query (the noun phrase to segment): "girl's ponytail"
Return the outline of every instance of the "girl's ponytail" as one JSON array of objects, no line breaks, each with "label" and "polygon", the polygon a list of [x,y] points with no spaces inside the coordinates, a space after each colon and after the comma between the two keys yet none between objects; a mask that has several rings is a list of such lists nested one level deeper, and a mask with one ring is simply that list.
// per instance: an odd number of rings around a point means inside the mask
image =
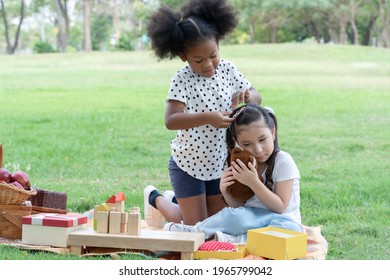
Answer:
[{"label": "girl's ponytail", "polygon": [[273,126],[275,130],[275,133],[274,148],[273,152],[266,162],[267,164],[267,169],[265,175],[265,181],[264,185],[269,189],[273,192],[273,189],[274,183],[272,179],[272,175],[275,165],[275,161],[277,153],[281,150],[280,149],[278,144],[277,131],[277,121],[276,117],[273,112],[273,111],[267,108],[264,108],[267,112],[269,116],[272,120],[274,124]]},{"label": "girl's ponytail", "polygon": [[184,36],[179,24],[181,20],[181,16],[180,13],[175,12],[166,6],[162,5],[150,18],[147,30],[148,35],[151,40],[151,47],[157,57],[161,60],[167,58],[172,59],[177,57],[178,53],[182,51],[183,47]]}]

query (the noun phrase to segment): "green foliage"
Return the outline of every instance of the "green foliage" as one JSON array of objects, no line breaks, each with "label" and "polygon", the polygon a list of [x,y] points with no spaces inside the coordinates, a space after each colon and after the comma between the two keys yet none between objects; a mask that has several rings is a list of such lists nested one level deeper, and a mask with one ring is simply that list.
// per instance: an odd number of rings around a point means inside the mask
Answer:
[{"label": "green foliage", "polygon": [[161,0],[160,2],[165,5],[171,8],[171,9],[178,10],[183,3],[185,1],[181,0]]},{"label": "green foliage", "polygon": [[133,33],[128,32],[122,33],[119,39],[118,49],[121,50],[127,51],[131,51],[134,50],[133,43],[134,37],[135,36],[131,34]]},{"label": "green foliage", "polygon": [[46,42],[39,41],[34,44],[33,51],[36,53],[52,53],[56,52],[56,51],[50,43]]},{"label": "green foliage", "polygon": [[82,30],[78,27],[75,26],[70,29],[70,33],[68,43],[68,45],[79,51],[83,49],[83,45],[82,44],[84,37]]},{"label": "green foliage", "polygon": [[95,50],[99,50],[103,49],[108,48],[109,44],[109,41],[112,30],[112,18],[110,15],[102,14],[94,14],[92,18],[91,27],[91,35],[92,49]]}]

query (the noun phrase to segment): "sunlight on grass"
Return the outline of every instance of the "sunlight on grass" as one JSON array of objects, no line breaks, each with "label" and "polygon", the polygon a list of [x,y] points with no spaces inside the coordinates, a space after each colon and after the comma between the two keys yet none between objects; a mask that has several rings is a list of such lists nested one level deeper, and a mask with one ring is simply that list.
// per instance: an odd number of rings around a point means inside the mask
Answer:
[{"label": "sunlight on grass", "polygon": [[[142,191],[146,185],[153,184],[162,190],[171,189],[168,172],[168,160],[170,153],[170,142],[177,132],[166,130],[164,123],[165,100],[171,77],[183,64],[178,60],[157,62],[150,52],[46,54],[26,56],[0,56],[0,106],[2,114],[0,121],[0,140],[4,148],[4,163],[19,164],[22,169],[30,165],[29,176],[35,186],[57,191],[65,191],[68,195],[68,209],[79,212],[86,211],[118,191],[124,191],[128,199],[128,206],[143,206]],[[388,223],[390,204],[389,184],[390,110],[390,50],[364,47],[286,44],[276,45],[220,46],[222,57],[235,63],[261,93],[264,105],[273,107],[279,120],[279,141],[282,148],[292,154],[301,172],[302,217],[305,225],[323,225],[323,233],[330,245],[327,259],[387,259],[389,255],[389,230]]]}]

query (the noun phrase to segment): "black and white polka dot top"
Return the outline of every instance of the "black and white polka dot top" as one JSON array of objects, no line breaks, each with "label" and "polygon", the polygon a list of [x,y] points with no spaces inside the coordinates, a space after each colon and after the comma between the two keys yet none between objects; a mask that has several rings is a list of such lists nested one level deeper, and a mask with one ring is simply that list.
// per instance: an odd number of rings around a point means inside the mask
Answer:
[{"label": "black and white polka dot top", "polygon": [[[194,113],[212,111],[231,111],[231,98],[234,93],[240,91],[244,91],[250,87],[250,83],[231,62],[225,60],[221,60],[215,75],[210,78],[206,78],[194,73],[188,64],[176,73],[172,79],[168,95],[167,100],[177,100],[185,104],[185,112],[190,113]],[[188,129],[179,130],[175,138],[171,143],[172,155],[177,165],[183,170],[193,177],[206,181],[220,178],[222,174],[227,153],[226,141],[225,140],[226,129],[217,129],[210,125],[204,125]]]}]

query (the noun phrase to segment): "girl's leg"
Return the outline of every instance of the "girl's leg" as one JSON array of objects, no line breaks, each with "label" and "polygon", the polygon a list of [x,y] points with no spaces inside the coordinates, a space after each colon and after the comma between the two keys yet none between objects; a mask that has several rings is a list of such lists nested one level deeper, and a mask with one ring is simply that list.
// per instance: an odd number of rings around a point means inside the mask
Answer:
[{"label": "girl's leg", "polygon": [[208,217],[208,214],[205,196],[203,193],[203,195],[193,196],[194,197],[177,198],[178,204],[173,203],[162,196],[158,196],[155,200],[156,207],[165,219],[166,221],[171,222],[180,223],[182,222],[187,225],[193,225],[200,221],[202,221]]},{"label": "girl's leg", "polygon": [[192,196],[191,197],[177,198],[180,207],[182,218],[182,220],[176,222],[182,222],[187,225],[195,225],[197,222],[202,221],[208,217],[206,201],[206,197],[204,193],[200,195]]},{"label": "girl's leg", "polygon": [[[208,216],[208,212],[206,200],[206,185],[204,181],[198,179],[191,176],[178,167],[172,157],[171,157],[169,161],[169,172],[170,178],[172,185],[178,204],[180,208],[181,215],[181,219],[179,220],[179,216],[177,215],[171,219],[168,219],[168,221],[181,222],[188,225],[192,225],[207,218]],[[156,207],[160,210],[159,206]]]},{"label": "girl's leg", "polygon": [[180,221],[181,217],[180,209],[178,205],[172,202],[172,199],[168,200],[165,196],[165,192],[162,196],[155,187],[149,184],[144,190],[144,214],[145,220],[148,225],[152,227],[162,228],[167,221]]},{"label": "girl's leg", "polygon": [[209,195],[206,197],[207,207],[208,217],[209,217],[217,213],[227,206],[226,205],[223,200],[222,198],[222,194],[217,194],[213,195]]},{"label": "girl's leg", "polygon": [[281,215],[279,215],[272,218],[269,225],[270,226],[276,227],[289,230],[300,232],[305,232],[305,230],[303,226],[289,218],[289,217]]},{"label": "girl's leg", "polygon": [[179,222],[182,220],[182,216],[179,205],[167,200],[164,196],[159,196],[155,199],[155,203],[157,208],[165,219],[166,221],[171,222]]},{"label": "girl's leg", "polygon": [[217,230],[218,231],[232,235],[239,235],[246,234],[247,230],[252,228],[266,226],[268,219],[268,215],[260,216],[253,209],[255,208],[244,207],[234,208],[230,207],[226,207],[216,214],[197,224],[196,225],[197,230],[204,232],[206,239],[212,238]]},{"label": "girl's leg", "polygon": [[213,237],[216,231],[219,231],[234,236],[241,235],[245,235],[249,229],[262,228],[260,227],[273,226],[298,231],[302,231],[300,225],[288,217],[283,215],[272,212],[261,208],[245,207],[234,208],[226,207],[216,214],[199,223],[195,226],[198,232],[199,231],[205,232],[206,239]]},{"label": "girl's leg", "polygon": [[206,193],[206,197],[208,216],[209,217],[217,213],[227,206],[222,198],[222,195],[220,189],[220,179],[216,179],[218,180],[205,181]]},{"label": "girl's leg", "polygon": [[192,196],[194,197],[177,198],[178,204],[173,203],[162,196],[158,196],[155,201],[156,207],[168,222],[173,222],[178,223],[182,222],[187,225],[193,225],[220,211],[225,205],[222,200],[220,195],[208,196],[205,201],[205,195]]},{"label": "girl's leg", "polygon": [[[270,226],[300,232],[305,232],[304,227],[298,223],[294,221],[288,217],[280,214],[270,212],[268,213],[261,211],[266,214],[263,218],[253,223],[253,228],[258,228],[268,226]],[[222,241],[236,243],[247,243],[247,233],[237,235],[227,234],[224,232],[220,232],[216,231],[216,237],[218,241]],[[257,209],[253,209],[254,212],[258,212]],[[258,213],[262,215],[264,214]],[[251,229],[250,227],[247,229]]]}]

